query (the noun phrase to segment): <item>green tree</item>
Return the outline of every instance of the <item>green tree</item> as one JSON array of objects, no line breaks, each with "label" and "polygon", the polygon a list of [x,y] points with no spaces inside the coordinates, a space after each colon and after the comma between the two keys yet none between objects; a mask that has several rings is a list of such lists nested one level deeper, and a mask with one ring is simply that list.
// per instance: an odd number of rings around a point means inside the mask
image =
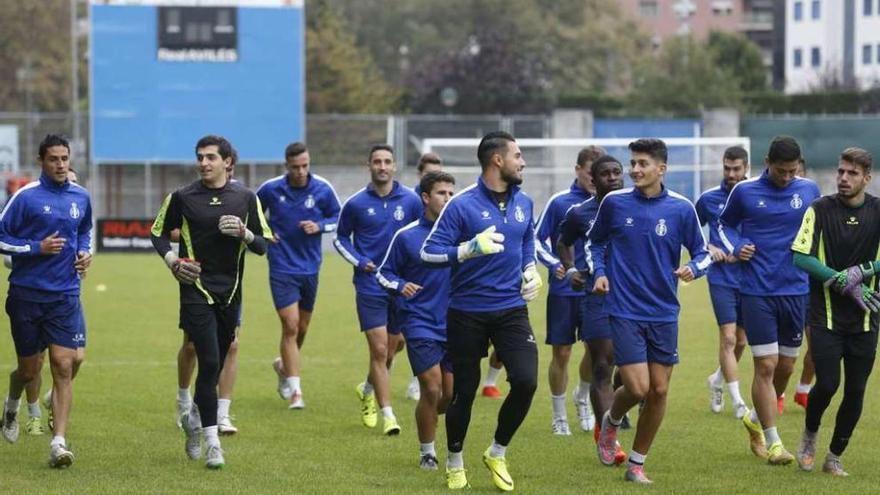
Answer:
[{"label": "green tree", "polygon": [[708,48],[711,52],[717,64],[728,72],[729,76],[735,80],[740,90],[746,93],[754,93],[768,90],[768,71],[764,65],[760,48],[742,35],[716,31],[712,31],[708,39]]},{"label": "green tree", "polygon": [[631,98],[635,110],[648,114],[674,113],[680,115],[696,115],[702,108],[723,107],[739,107],[742,95],[737,81],[730,77],[726,69],[718,65],[713,53],[704,45],[687,36],[672,38],[664,43],[656,57],[647,60],[640,65],[635,81],[635,85]]},{"label": "green tree", "polygon": [[382,113],[395,110],[400,95],[382,76],[375,64],[369,51],[357,45],[348,25],[335,11],[316,0],[309,5],[309,14],[307,18],[306,53],[307,106],[309,113]]}]

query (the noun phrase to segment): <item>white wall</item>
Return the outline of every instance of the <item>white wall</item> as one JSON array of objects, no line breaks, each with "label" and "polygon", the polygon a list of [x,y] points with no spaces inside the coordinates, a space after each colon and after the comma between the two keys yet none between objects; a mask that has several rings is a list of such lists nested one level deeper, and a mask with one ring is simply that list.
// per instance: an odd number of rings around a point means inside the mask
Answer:
[{"label": "white wall", "polygon": [[[832,72],[841,78],[843,74],[844,24],[844,2],[839,0],[820,0],[821,12],[819,19],[812,19],[812,0],[786,0],[786,42],[785,61],[786,67],[786,93],[797,93],[806,92],[819,84],[821,75]],[[812,50],[816,46],[820,52],[820,66],[812,67]],[[798,2],[802,4],[802,19],[795,22],[795,6]],[[795,49],[801,49],[801,67],[795,67]]]}]

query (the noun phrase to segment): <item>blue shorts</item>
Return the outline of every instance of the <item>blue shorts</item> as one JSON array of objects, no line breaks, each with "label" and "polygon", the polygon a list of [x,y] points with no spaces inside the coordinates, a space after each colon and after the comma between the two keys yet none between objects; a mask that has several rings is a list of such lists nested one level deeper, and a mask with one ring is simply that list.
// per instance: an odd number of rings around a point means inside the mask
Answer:
[{"label": "blue shorts", "polygon": [[678,327],[677,322],[656,322],[628,319],[610,316],[609,320],[612,333],[615,363],[619,366],[638,363],[657,363],[670,366],[679,363],[677,347]]},{"label": "blue shorts", "polygon": [[581,339],[587,342],[606,339],[612,339],[612,333],[608,315],[604,308],[605,300],[605,296],[593,294],[586,294],[581,301]]},{"label": "blue shorts", "polygon": [[33,356],[42,352],[51,344],[73,349],[86,347],[86,327],[79,296],[64,296],[64,299],[53,302],[34,302],[7,296],[6,311],[10,318],[12,335],[17,355],[21,357]]},{"label": "blue shorts", "polygon": [[436,365],[440,365],[442,370],[448,372],[452,372],[452,366],[448,356],[448,347],[446,342],[429,339],[409,339],[406,343],[407,352],[411,368],[414,376],[418,376]]},{"label": "blue shorts", "polygon": [[787,296],[756,296],[743,294],[741,298],[742,302],[742,311],[745,331],[753,356],[759,357],[778,353],[790,357],[796,357],[798,349],[802,343],[809,295]]},{"label": "blue shorts", "polygon": [[302,275],[280,274],[272,274],[270,277],[270,287],[276,311],[285,308],[295,303],[299,302],[299,309],[304,311],[311,312],[313,311],[316,299],[318,286],[318,275]]},{"label": "blue shorts", "polygon": [[581,296],[566,296],[548,295],[546,310],[547,333],[545,343],[549,345],[572,345],[578,340],[583,340],[581,333]]},{"label": "blue shorts", "polygon": [[709,291],[713,308],[718,326],[731,323],[735,323],[739,326],[743,325],[741,306],[741,298],[739,290],[734,288],[709,284]]},{"label": "blue shorts", "polygon": [[392,296],[377,296],[358,293],[356,295],[356,308],[360,325],[361,332],[380,327],[385,327],[389,334],[401,334],[401,330],[397,324],[396,309]]}]

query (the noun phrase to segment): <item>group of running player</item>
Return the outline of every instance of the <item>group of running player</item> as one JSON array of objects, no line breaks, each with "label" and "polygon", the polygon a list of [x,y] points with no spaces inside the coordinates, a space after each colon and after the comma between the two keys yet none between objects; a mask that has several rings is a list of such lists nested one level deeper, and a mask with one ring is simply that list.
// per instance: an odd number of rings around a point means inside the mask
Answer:
[{"label": "group of running player", "polygon": [[[529,410],[537,385],[538,350],[526,308],[543,286],[536,263],[548,267],[547,343],[553,347],[549,372],[554,435],[571,435],[566,412],[567,370],[574,342],[586,344],[573,397],[581,430],[593,431],[599,460],[609,467],[627,462],[625,480],[651,484],[644,471],[645,459],[664,416],[673,366],[678,363],[678,287],[706,274],[720,334],[719,368],[709,379],[712,411],[721,412],[724,382],[749,436],[752,451],[772,464],[798,463],[803,470],[813,470],[820,419],[840,383],[840,360],[844,361],[845,393],[823,471],[845,476],[840,459],[858,419],[876,348],[880,297],[875,272],[880,266],[880,201],[864,192],[871,178],[871,154],[851,147],[840,154],[836,194],[821,197],[816,183],[796,176],[804,161],[795,139],[780,135],[770,145],[761,176],[750,179],[747,151],[735,146],[724,151],[722,184],[702,194],[696,205],[664,186],[668,150],[661,139],[639,139],[629,144],[631,188],[624,189],[622,161],[591,145],[578,154],[572,187],[552,196],[535,223],[532,199],[520,189],[525,161],[513,135],[495,131],[484,136],[476,153],[482,170],[476,183],[456,192],[454,176],[442,171],[440,157],[427,153],[418,164],[420,182],[413,191],[394,180],[395,159],[392,147],[378,144],[368,151],[369,184],[341,204],[330,182],[310,172],[310,154],[301,142],[285,149],[285,173],[252,192],[231,178],[237,156],[230,142],[219,136],[205,136],[194,146],[200,178],[166,197],[152,227],[153,244],[180,286],[180,327],[186,335],[179,356],[178,422],[186,433],[185,451],[192,460],[201,458],[203,440],[207,467],[220,469],[225,463],[218,435],[236,433],[229,416],[241,304],[244,251],[269,255],[270,289],[282,327],[279,357],[273,362],[278,392],[292,410],[304,408],[300,353],[316,302],[322,235],[335,233],[334,247],[353,267],[357,315],[370,352],[367,379],[356,387],[364,426],[376,427],[380,410],[384,435],[401,433],[390,401],[389,374],[395,355],[405,347],[414,376],[407,396],[415,398],[421,469],[440,469],[434,441],[439,414],[445,413],[447,440],[446,480],[450,490],[469,486],[461,454],[481,376],[480,363],[494,345],[484,396],[500,397],[494,382],[502,363],[511,387],[500,409],[493,442],[482,456],[496,487],[507,492],[515,488],[504,454]],[[1,430],[9,442],[17,440],[19,397],[27,386],[31,413],[44,350],[48,348],[53,376],[50,466],[67,467],[74,460],[64,438],[74,377],[84,354],[85,330],[78,287],[91,262],[91,213],[87,192],[69,178],[69,145],[63,137],[50,135],[39,146],[42,177],[12,197],[0,215],[0,249],[12,256],[8,308],[18,359],[4,407]],[[786,452],[776,428],[779,400],[792,372],[806,326],[812,329],[816,382],[809,394],[804,432],[796,457]],[[754,358],[753,409],[749,409],[739,392],[737,363],[747,340]],[[640,405],[634,441],[627,455],[616,437],[634,406]],[[188,393],[195,356],[199,366],[194,399]],[[681,265],[681,247],[688,249],[690,260]],[[709,224],[708,244],[700,226]]]}]

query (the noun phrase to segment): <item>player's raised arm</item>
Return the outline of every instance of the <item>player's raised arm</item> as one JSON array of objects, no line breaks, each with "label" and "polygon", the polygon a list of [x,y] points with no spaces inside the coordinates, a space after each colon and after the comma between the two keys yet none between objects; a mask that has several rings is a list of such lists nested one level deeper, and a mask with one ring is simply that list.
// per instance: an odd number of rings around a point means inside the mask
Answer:
[{"label": "player's raised arm", "polygon": [[339,220],[336,229],[336,235],[333,242],[334,247],[345,260],[360,270],[365,270],[372,261],[361,255],[353,245],[351,238],[354,228],[354,212],[348,200],[342,207],[339,216]]},{"label": "player's raised arm", "polygon": [[179,197],[176,192],[166,196],[151,229],[151,241],[158,254],[164,261],[176,279],[183,284],[193,284],[198,280],[201,270],[199,264],[188,259],[182,259],[172,250],[170,236],[171,230],[180,229],[182,225],[182,216]]},{"label": "player's raised arm", "polygon": [[325,201],[322,203],[321,210],[323,217],[318,223],[321,233],[331,233],[336,231],[339,220],[341,205],[335,191],[328,182],[328,190]]},{"label": "player's raised arm", "polygon": [[[545,206],[544,210],[539,218],[535,232],[535,238],[533,242],[536,252],[537,258],[549,271],[552,274],[561,263],[560,259],[554,256],[550,242],[553,226],[557,223],[554,217],[553,208],[553,201],[551,198]],[[526,254],[524,248],[524,255]]]},{"label": "player's raised arm", "polygon": [[754,254],[754,245],[750,240],[742,237],[737,229],[742,220],[744,196],[746,192],[740,187],[734,187],[730,194],[723,210],[719,218],[718,229],[719,236],[723,244],[723,248],[727,253],[746,261]]},{"label": "player's raised arm", "polygon": [[683,221],[684,243],[689,252],[691,259],[687,264],[691,271],[694,279],[705,275],[706,271],[713,261],[708,249],[706,241],[702,231],[697,211],[692,207],[683,213]]},{"label": "player's raised arm", "polygon": [[43,254],[55,254],[60,251],[64,244],[64,239],[60,238],[57,233],[42,240],[22,238],[13,233],[21,230],[21,226],[25,223],[26,201],[21,195],[25,189],[21,189],[10,199],[0,214],[0,250],[15,256],[35,256]]},{"label": "player's raised arm", "polygon": [[399,239],[399,235],[402,230],[398,230],[393,237],[391,242],[382,262],[377,270],[377,280],[382,287],[396,294],[400,294],[406,297],[411,297],[415,295],[421,287],[413,283],[409,283],[397,274],[405,261],[403,250],[403,246]]}]

